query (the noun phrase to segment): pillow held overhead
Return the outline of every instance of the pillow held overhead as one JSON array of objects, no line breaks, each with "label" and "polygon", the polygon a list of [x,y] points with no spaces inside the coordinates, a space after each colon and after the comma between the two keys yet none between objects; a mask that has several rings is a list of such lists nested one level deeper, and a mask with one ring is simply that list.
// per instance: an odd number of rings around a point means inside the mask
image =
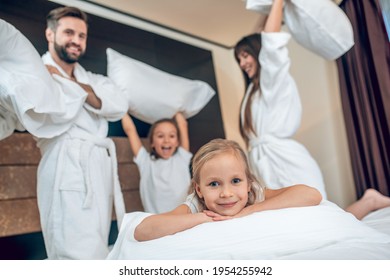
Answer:
[{"label": "pillow held overhead", "polygon": [[142,62],[121,54],[109,47],[106,51],[107,55],[107,74],[110,79],[119,86],[128,99],[129,109],[130,114],[143,121],[151,124],[160,119],[173,117],[178,112],[182,112],[186,118],[192,117],[202,110],[214,95],[215,91],[207,83],[197,80],[192,80],[170,74],[160,70]]},{"label": "pillow held overhead", "polygon": [[[295,40],[304,47],[328,60],[336,59],[348,51],[354,44],[353,30],[350,21],[343,11],[331,0],[286,0],[283,15],[284,21]],[[248,9],[268,14],[272,4],[272,0],[248,0],[246,7]]]},{"label": "pillow held overhead", "polygon": [[[81,96],[74,90],[80,87],[69,80],[58,76],[53,78],[49,73],[44,64],[39,54],[29,40],[18,30],[13,26],[5,21],[0,19],[0,104],[8,113],[13,119],[18,120],[26,130],[35,136],[41,138],[50,138],[59,135],[69,129],[72,124],[72,120],[84,103],[86,96]],[[60,85],[55,82],[55,79],[63,80],[63,84]]]}]

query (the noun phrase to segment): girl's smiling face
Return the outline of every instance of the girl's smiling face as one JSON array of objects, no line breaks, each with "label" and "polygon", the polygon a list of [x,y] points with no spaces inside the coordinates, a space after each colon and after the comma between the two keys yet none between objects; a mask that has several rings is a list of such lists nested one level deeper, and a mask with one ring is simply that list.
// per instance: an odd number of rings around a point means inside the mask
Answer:
[{"label": "girl's smiling face", "polygon": [[151,146],[155,151],[159,157],[164,159],[168,159],[174,154],[177,149],[179,145],[178,132],[176,128],[172,123],[166,122],[162,122],[157,125],[154,130],[152,138],[152,142]]},{"label": "girl's smiling face", "polygon": [[226,152],[218,155],[207,161],[200,170],[200,182],[195,187],[197,193],[200,198],[204,199],[207,209],[222,215],[231,216],[238,214],[247,204],[248,200],[248,194],[250,190],[250,185],[245,172],[245,162],[233,152]]}]

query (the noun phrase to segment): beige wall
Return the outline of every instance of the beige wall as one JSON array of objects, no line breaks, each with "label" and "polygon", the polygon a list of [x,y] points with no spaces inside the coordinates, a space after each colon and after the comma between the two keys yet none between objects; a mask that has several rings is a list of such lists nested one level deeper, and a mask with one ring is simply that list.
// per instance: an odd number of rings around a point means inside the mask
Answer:
[{"label": "beige wall", "polygon": [[[337,71],[335,63],[327,61],[303,48],[292,39],[289,44],[290,57],[292,61],[291,72],[297,83],[301,96],[304,111],[303,112],[302,124],[295,138],[307,147],[310,152],[317,161],[323,173],[329,199],[343,208],[355,200],[355,195],[347,145],[344,124],[339,95]],[[56,0],[55,2],[79,7],[87,12],[155,33],[209,50],[213,53],[213,58],[226,137],[237,141],[243,145],[238,128],[238,110],[244,91],[244,83],[241,72],[234,59],[233,51],[222,48],[145,22],[98,7],[86,2],[80,2],[72,0]]]}]

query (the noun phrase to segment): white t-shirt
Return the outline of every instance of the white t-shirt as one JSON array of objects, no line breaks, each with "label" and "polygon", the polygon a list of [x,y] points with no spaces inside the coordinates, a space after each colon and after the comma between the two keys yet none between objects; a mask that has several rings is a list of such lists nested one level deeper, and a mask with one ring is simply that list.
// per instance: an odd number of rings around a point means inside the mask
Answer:
[{"label": "white t-shirt", "polygon": [[184,203],[183,204],[187,205],[189,208],[192,214],[201,212],[200,211],[199,206],[199,199],[194,195],[196,194],[192,193],[188,195]]},{"label": "white t-shirt", "polygon": [[162,213],[170,211],[174,209],[185,201],[190,185],[190,162],[193,154],[180,147],[179,147],[176,153],[168,159],[153,159],[143,146],[138,153],[134,160],[138,167],[140,172],[140,193],[145,212],[154,213]]}]

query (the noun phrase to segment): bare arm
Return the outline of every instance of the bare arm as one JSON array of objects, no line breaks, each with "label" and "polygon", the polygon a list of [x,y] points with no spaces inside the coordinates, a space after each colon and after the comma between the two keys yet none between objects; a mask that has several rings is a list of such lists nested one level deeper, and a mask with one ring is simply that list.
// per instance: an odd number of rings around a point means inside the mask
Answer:
[{"label": "bare arm", "polygon": [[317,189],[304,185],[296,185],[276,190],[265,189],[265,201],[249,206],[245,208],[241,211],[239,215],[241,216],[241,214],[246,215],[256,212],[268,210],[283,209],[281,208],[295,207],[312,206],[317,205],[321,202],[322,198],[321,194]]},{"label": "bare arm", "polygon": [[284,0],[274,0],[273,3],[271,10],[266,20],[266,22],[264,28],[264,32],[280,32],[282,23],[283,13],[283,4]]},{"label": "bare arm", "polygon": [[137,131],[134,123],[130,116],[127,114],[125,114],[121,121],[123,129],[127,136],[134,156],[137,156],[139,151],[142,147],[142,143]]},{"label": "bare arm", "polygon": [[269,210],[283,209],[284,208],[295,207],[314,206],[319,204],[322,200],[322,196],[318,190],[314,188],[304,185],[296,185],[276,190],[266,189],[265,192],[265,200],[261,202],[245,207],[243,210],[233,217],[229,216],[221,216],[217,214],[213,213],[206,213],[216,221],[224,220],[234,218],[241,217],[257,212]]},{"label": "bare arm", "polygon": [[182,148],[188,151],[189,151],[190,146],[189,141],[188,129],[188,125],[187,121],[181,112],[180,112],[175,115],[175,119],[178,125],[179,129],[180,136],[181,142],[180,144]]},{"label": "bare arm", "polygon": [[156,239],[165,236],[174,234],[191,228],[197,225],[207,222],[211,222],[212,218],[203,213],[198,213],[192,214],[189,209],[187,205],[182,204],[178,207],[172,211],[167,213],[154,215],[148,217],[143,220],[136,228],[134,234],[134,238],[138,241],[146,241]]}]

